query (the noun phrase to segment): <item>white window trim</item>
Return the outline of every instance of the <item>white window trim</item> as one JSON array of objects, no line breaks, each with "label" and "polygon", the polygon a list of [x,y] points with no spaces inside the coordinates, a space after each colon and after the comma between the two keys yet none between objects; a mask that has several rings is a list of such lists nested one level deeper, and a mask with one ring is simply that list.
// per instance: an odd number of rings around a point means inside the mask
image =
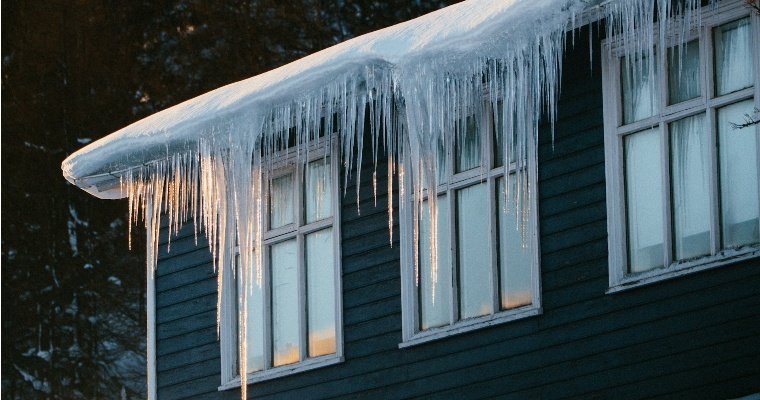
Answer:
[{"label": "white window trim", "polygon": [[[304,286],[305,266],[302,238],[305,234],[332,227],[333,233],[333,250],[335,279],[336,353],[314,357],[307,357],[306,335],[300,335],[300,348],[302,361],[247,373],[247,381],[249,385],[340,363],[344,361],[343,346],[342,284],[340,214],[341,207],[339,163],[335,154],[339,154],[338,138],[337,134],[315,140],[308,148],[308,157],[304,153],[307,149],[301,148],[300,158],[307,157],[307,162],[318,160],[326,155],[330,157],[330,169],[332,176],[332,216],[319,221],[296,226],[294,230],[290,225],[268,231],[268,217],[263,218],[266,233],[262,239],[262,246],[265,251],[263,260],[268,260],[268,247],[280,241],[297,238],[298,242],[298,263],[300,286]],[[220,391],[239,388],[241,383],[237,366],[238,352],[237,312],[237,298],[236,281],[227,278],[224,282],[220,322],[221,378]],[[296,148],[282,152],[274,164],[272,177],[281,176],[286,171],[299,173],[293,180],[295,186],[304,185],[300,178],[304,173]],[[294,186],[294,209],[296,221],[301,221],[303,204],[303,190]],[[265,338],[266,364],[271,366],[271,315],[264,328]],[[301,329],[306,329],[305,316],[305,289],[301,288],[299,294]],[[270,281],[270,269],[266,266],[263,270],[265,283]],[[265,284],[264,294],[265,298],[271,297],[270,284]],[[263,210],[268,210],[268,194],[264,194]],[[229,265],[225,267],[225,274],[231,274]]]},{"label": "white window trim", "polygon": [[[717,212],[717,167],[713,165],[711,171],[711,243],[714,255],[682,262],[673,262],[671,252],[672,226],[669,207],[664,207],[666,267],[638,273],[626,273],[627,262],[624,176],[622,142],[622,135],[659,126],[694,114],[705,113],[708,126],[715,125],[715,109],[743,100],[754,98],[756,107],[760,107],[760,74],[756,74],[754,87],[745,89],[719,97],[714,98],[714,76],[712,68],[713,49],[711,41],[713,27],[750,15],[754,43],[760,43],[760,17],[746,7],[742,0],[724,0],[714,8],[707,6],[702,9],[702,24],[698,27],[699,31],[691,34],[689,41],[700,37],[700,72],[703,95],[699,98],[659,108],[653,117],[622,126],[622,102],[620,94],[619,58],[616,54],[616,39],[602,41],[603,52],[602,65],[605,162],[609,267],[609,288],[606,293],[615,293],[760,256],[760,247],[754,246],[720,251],[715,232],[720,229]],[[657,66],[660,91],[659,104],[666,104],[666,71],[664,61],[666,57],[658,57]],[[661,162],[664,168],[669,165],[668,145],[662,145]],[[753,53],[754,71],[760,71],[760,50]],[[663,177],[663,185],[669,205],[670,187],[669,177]],[[717,159],[715,142],[710,148],[712,163]],[[663,142],[668,141],[666,132],[661,134]],[[758,168],[760,171],[760,144],[758,150]]]},{"label": "white window trim", "polygon": [[[528,223],[532,227],[531,244],[533,250],[533,266],[531,283],[532,295],[532,304],[501,311],[498,287],[498,267],[495,248],[498,244],[496,213],[491,211],[489,226],[492,272],[490,282],[492,288],[493,314],[458,320],[457,302],[456,288],[452,291],[451,324],[422,331],[417,331],[419,315],[418,298],[414,272],[413,232],[412,213],[414,205],[411,196],[400,210],[402,330],[402,341],[397,347],[405,348],[504,323],[541,314],[540,256],[538,214],[538,191],[536,167],[536,153],[529,152],[527,167],[529,181],[534,190],[530,206],[532,210]],[[489,210],[494,210],[498,208],[496,204],[496,178],[505,176],[505,167],[487,168],[479,168],[455,174],[454,149],[448,149],[447,160],[447,184],[439,186],[436,195],[449,192],[448,199],[450,216],[455,212],[454,197],[455,190],[473,185],[479,182],[487,182]],[[481,123],[481,165],[493,166],[493,123]],[[451,253],[452,279],[456,280],[456,265],[455,224],[450,222]],[[493,112],[489,101],[486,101],[484,116],[493,121]],[[411,182],[404,180],[405,192],[411,193]],[[529,147],[536,146],[532,135],[528,135]],[[515,163],[509,163],[509,175],[516,170]],[[404,168],[410,171],[410,166],[405,164]],[[489,145],[484,145],[484,137]]]},{"label": "white window trim", "polygon": [[[156,261],[157,254],[154,254],[149,244],[146,248],[146,256],[148,267],[146,273],[146,328],[147,332],[146,343],[146,386],[147,391],[146,396],[148,400],[153,400],[157,399],[157,364],[156,360],[157,356],[156,346],[157,342],[156,303],[156,288],[155,284],[156,274],[156,270],[150,266]],[[146,243],[153,243],[153,229],[147,229]],[[152,215],[152,207],[151,202],[148,202],[148,209],[144,215]]]}]

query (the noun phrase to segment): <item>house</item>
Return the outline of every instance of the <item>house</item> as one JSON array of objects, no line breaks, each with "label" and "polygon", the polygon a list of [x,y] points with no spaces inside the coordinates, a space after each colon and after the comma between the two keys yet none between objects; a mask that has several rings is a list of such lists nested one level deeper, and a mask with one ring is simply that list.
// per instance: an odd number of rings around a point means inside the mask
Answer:
[{"label": "house", "polygon": [[760,394],[760,130],[757,123],[760,92],[760,15],[746,1],[656,3],[652,0],[598,2],[548,0],[504,2],[471,0],[392,28],[361,37],[258,77],[233,84],[149,117],[81,150],[63,163],[64,175],[75,184],[104,199],[128,197],[131,215],[144,218],[149,241],[149,398],[272,398],[736,398]]}]

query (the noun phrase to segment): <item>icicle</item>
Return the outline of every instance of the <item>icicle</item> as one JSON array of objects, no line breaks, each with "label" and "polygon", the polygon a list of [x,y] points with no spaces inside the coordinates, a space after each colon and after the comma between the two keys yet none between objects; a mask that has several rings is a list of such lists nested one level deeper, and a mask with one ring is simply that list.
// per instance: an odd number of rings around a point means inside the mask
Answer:
[{"label": "icicle", "polygon": [[387,175],[387,195],[388,201],[387,205],[388,219],[389,243],[390,247],[393,247],[393,182],[392,178],[394,173],[393,159],[389,152],[387,162],[388,177]]}]

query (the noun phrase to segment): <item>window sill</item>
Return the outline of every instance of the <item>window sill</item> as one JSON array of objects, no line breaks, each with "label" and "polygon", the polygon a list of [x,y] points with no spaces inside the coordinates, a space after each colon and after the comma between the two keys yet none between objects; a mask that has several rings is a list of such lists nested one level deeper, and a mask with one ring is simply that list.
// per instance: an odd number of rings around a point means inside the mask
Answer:
[{"label": "window sill", "polygon": [[518,308],[499,312],[495,314],[467,319],[455,323],[451,325],[435,328],[422,332],[418,332],[398,345],[399,348],[405,348],[422,344],[475,330],[541,314],[542,310],[540,306],[528,305]]},{"label": "window sill", "polygon": [[[279,378],[311,370],[337,364],[344,362],[344,357],[332,354],[308,359],[302,362],[276,367],[262,371],[248,373],[247,377],[249,385]],[[240,387],[240,377],[236,378],[219,386],[217,391],[223,391],[238,388]]]},{"label": "window sill", "polygon": [[736,249],[725,250],[714,256],[705,257],[700,259],[674,264],[665,269],[657,269],[623,277],[618,283],[610,287],[605,293],[611,294],[657,283],[663,281],[673,279],[682,276],[731,264],[758,257],[760,256],[760,247],[753,246]]}]

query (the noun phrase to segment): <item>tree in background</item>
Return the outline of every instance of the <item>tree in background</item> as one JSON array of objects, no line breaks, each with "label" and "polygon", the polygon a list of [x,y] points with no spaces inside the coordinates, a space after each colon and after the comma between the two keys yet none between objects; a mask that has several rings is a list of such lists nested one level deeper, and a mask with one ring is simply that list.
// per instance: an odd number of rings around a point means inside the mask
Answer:
[{"label": "tree in background", "polygon": [[2,193],[2,331],[2,390],[4,398],[91,398],[114,397],[113,391],[141,397],[144,363],[144,276],[140,251],[128,252],[123,205],[118,202],[98,202],[61,179],[60,163],[70,152],[137,116],[130,114],[137,49],[128,30],[130,10],[107,8],[105,2],[52,2],[3,2],[2,85]]},{"label": "tree in background", "polygon": [[144,236],[139,229],[134,232],[132,252],[127,250],[126,205],[123,201],[99,201],[69,184],[61,177],[60,164],[64,158],[82,146],[141,118],[222,85],[256,75],[352,37],[424,14],[445,5],[446,1],[297,0],[285,2],[273,0],[235,1],[190,0],[158,1],[54,0],[45,2],[9,0],[2,2],[2,231],[2,397],[8,399],[144,398],[145,307]]}]

